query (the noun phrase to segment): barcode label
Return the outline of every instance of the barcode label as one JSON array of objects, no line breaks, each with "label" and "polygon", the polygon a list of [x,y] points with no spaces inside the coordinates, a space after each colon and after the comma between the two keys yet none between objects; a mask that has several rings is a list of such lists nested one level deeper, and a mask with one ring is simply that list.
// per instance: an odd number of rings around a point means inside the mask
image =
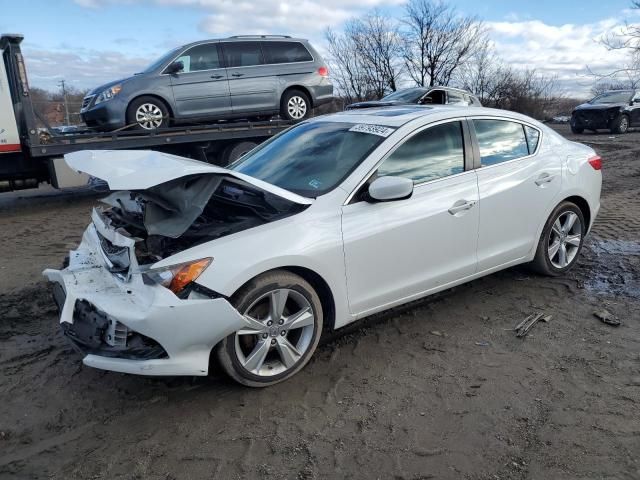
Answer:
[{"label": "barcode label", "polygon": [[349,131],[362,133],[366,133],[376,135],[383,137],[388,137],[396,129],[392,128],[383,126],[367,124],[358,124],[349,129]]}]

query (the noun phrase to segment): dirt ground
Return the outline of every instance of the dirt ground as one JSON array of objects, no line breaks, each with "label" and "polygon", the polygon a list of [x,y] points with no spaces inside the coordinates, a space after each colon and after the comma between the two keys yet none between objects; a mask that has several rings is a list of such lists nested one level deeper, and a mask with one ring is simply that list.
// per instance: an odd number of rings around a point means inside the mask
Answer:
[{"label": "dirt ground", "polygon": [[[578,265],[566,278],[542,278],[523,268],[511,269],[460,287],[441,295],[365,321],[321,345],[308,367],[289,381],[265,390],[241,388],[220,375],[204,378],[152,379],[85,368],[60,333],[54,305],[40,273],[44,267],[59,266],[67,250],[76,246],[98,196],[85,194],[51,195],[46,189],[26,195],[0,194],[0,478],[101,479],[228,479],[244,478],[303,479],[639,479],[640,473],[640,132],[619,136],[585,134],[575,138],[595,147],[604,159],[603,207]],[[553,315],[549,323],[538,323],[525,339],[516,338],[510,328],[536,310]],[[593,315],[605,308],[623,323],[618,327],[606,326]]]}]

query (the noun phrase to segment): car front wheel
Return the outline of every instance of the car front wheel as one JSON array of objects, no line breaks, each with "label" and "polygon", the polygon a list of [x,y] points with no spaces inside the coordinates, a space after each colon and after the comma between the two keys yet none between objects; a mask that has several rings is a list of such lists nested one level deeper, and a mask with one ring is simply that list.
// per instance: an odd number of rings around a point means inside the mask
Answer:
[{"label": "car front wheel", "polygon": [[169,113],[165,103],[154,97],[144,96],[132,101],[127,110],[127,125],[133,125],[133,128],[144,130],[153,130],[161,128],[166,128],[169,124]]},{"label": "car front wheel", "polygon": [[578,206],[571,202],[565,201],[560,204],[552,213],[546,223],[542,233],[532,265],[535,270],[545,275],[554,276],[562,275],[571,269],[574,265],[582,248],[587,227],[582,212]]},{"label": "car front wheel", "polygon": [[615,120],[613,124],[611,129],[611,133],[618,134],[624,134],[628,132],[629,126],[629,116],[622,114]]},{"label": "car front wheel", "polygon": [[232,303],[245,318],[247,325],[224,339],[217,347],[217,356],[222,367],[229,376],[241,384],[252,387],[265,387],[284,381],[302,369],[310,359],[317,346],[323,328],[323,312],[321,302],[314,288],[304,278],[287,271],[272,271],[257,277],[240,290],[232,299]]}]

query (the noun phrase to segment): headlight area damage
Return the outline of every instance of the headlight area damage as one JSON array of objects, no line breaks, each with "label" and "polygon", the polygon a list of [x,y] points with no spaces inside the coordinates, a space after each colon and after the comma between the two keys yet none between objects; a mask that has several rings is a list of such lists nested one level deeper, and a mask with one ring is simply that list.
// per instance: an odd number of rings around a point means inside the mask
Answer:
[{"label": "headlight area damage", "polygon": [[61,270],[46,269],[43,273],[54,285],[54,296],[61,312],[60,321],[64,333],[83,354],[85,365],[109,370],[150,375],[207,375],[210,350],[226,336],[246,326],[246,321],[225,298],[197,284],[196,279],[206,268],[215,268],[215,258],[197,258],[185,263],[171,264],[169,259],[163,262],[163,268],[154,268],[154,264],[190,247],[292,215],[305,209],[312,201],[282,189],[234,172],[200,162],[155,152],[104,151],[96,152],[85,151],[66,156],[67,163],[74,169],[105,180],[115,192],[105,199],[106,209],[94,209],[91,223],[85,231],[79,247],[70,253],[68,267]]}]

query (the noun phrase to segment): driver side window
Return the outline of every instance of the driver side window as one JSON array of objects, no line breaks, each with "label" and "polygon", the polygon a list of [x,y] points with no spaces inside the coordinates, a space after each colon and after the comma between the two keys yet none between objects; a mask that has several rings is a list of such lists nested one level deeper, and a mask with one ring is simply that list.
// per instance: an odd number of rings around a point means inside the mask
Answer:
[{"label": "driver side window", "polygon": [[181,61],[184,66],[182,73],[210,70],[220,68],[220,63],[216,44],[204,44],[202,45],[195,46],[176,59],[176,61]]},{"label": "driver side window", "polygon": [[450,176],[464,171],[464,147],[462,127],[461,122],[457,121],[442,124],[423,130],[412,136],[396,149],[378,168],[377,176],[400,176],[412,179],[417,184]]}]

